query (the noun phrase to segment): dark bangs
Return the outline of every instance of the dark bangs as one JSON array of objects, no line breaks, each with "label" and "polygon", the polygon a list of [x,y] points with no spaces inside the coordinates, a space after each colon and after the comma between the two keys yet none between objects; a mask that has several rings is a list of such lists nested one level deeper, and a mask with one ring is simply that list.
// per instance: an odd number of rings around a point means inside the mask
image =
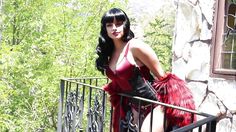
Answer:
[{"label": "dark bangs", "polygon": [[108,37],[106,29],[106,23],[112,23],[116,18],[116,21],[122,21],[124,26],[123,29],[124,27],[124,34],[122,38],[122,40],[126,42],[134,37],[134,35],[132,31],[130,29],[130,23],[129,19],[124,11],[118,8],[113,8],[111,9],[103,15],[102,19],[101,20],[101,29],[100,33],[104,40],[105,39],[107,42],[110,41],[112,42],[111,38]]},{"label": "dark bangs", "polygon": [[102,24],[111,23],[113,22],[114,18],[118,21],[126,21],[126,15],[120,10],[116,8],[111,9],[108,13],[107,11],[106,15],[105,13],[101,22]]}]

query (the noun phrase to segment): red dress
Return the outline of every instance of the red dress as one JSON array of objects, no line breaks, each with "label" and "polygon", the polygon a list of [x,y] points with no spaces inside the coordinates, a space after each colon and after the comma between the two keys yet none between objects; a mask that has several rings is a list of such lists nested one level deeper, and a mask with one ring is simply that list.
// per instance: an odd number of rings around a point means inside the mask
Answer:
[{"label": "red dress", "polygon": [[[124,56],[116,70],[113,72],[108,66],[106,69],[106,73],[107,77],[112,81],[110,83],[104,86],[104,90],[110,94],[110,101],[114,109],[113,114],[113,124],[114,132],[119,132],[119,119],[124,119],[125,117],[126,112],[124,108],[124,105],[129,105],[125,97],[122,106],[120,104],[120,97],[117,93],[126,93],[133,90],[128,80],[132,77],[134,73],[133,73],[135,66],[128,61],[127,56],[129,49],[129,44],[128,42]],[[163,81],[156,80],[152,85],[158,92],[159,88],[161,88],[165,87],[167,92],[167,94],[157,94],[158,101],[179,106],[180,106],[191,109],[195,109],[194,103],[191,92],[186,86],[183,80],[179,79],[179,78],[172,74],[168,74],[167,77],[162,80]],[[167,119],[170,119],[168,123],[174,126],[175,125],[180,126],[180,127],[191,123],[191,114],[177,110],[169,108],[167,108],[167,114],[166,112]],[[141,72],[143,79],[148,80],[150,79],[150,70],[145,66],[143,66],[139,68]],[[148,109],[147,113],[151,111],[149,110]]]}]

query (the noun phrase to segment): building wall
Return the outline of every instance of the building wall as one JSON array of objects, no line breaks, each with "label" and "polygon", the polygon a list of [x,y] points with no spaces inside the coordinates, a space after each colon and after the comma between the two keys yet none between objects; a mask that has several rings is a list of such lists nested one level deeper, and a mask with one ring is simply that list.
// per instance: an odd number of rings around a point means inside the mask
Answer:
[{"label": "building wall", "polygon": [[203,112],[219,116],[219,120],[217,124],[217,132],[236,132],[236,80],[227,80],[220,78],[214,78],[210,77],[210,51],[212,46],[211,39],[212,41],[213,18],[215,7],[215,0],[174,0],[177,8],[174,38],[173,47],[173,73],[174,73],[181,78],[185,79],[193,93],[196,104],[197,110]]}]

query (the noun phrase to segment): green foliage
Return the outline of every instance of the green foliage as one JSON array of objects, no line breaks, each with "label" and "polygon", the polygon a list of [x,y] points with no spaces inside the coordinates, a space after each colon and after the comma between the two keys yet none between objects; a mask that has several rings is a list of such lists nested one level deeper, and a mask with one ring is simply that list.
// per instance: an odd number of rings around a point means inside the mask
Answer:
[{"label": "green foliage", "polygon": [[[57,122],[57,116],[59,92],[59,79],[66,77],[74,78],[84,76],[102,76],[96,69],[95,71],[94,61],[96,57],[95,48],[100,28],[100,20],[103,13],[112,7],[118,7],[123,8],[126,4],[122,1],[116,3],[105,0],[93,1],[95,0],[9,0],[5,0],[1,12],[0,31],[1,35],[0,42],[0,131],[55,131]],[[171,27],[161,19],[157,19],[151,23],[146,33],[146,40],[154,49],[157,53],[160,60],[166,70],[170,70],[171,54]]]},{"label": "green foliage", "polygon": [[164,70],[169,71],[171,71],[172,53],[171,55],[172,43],[172,33],[173,25],[167,21],[161,18],[157,17],[155,20],[149,23],[149,27],[146,29],[145,34],[145,39],[148,44],[150,44],[156,53],[162,65]]},{"label": "green foliage", "polygon": [[0,125],[0,130],[7,131],[55,131],[56,128],[59,92],[59,79],[65,77],[96,76],[100,76],[100,73],[96,71],[94,65],[95,53],[95,47],[97,43],[97,38],[99,34],[100,20],[103,13],[111,7],[117,7],[124,8],[120,5],[126,5],[118,2],[115,3],[104,0],[97,1],[91,0],[81,0],[77,1],[71,0],[4,0],[1,16],[2,20],[0,31],[2,35],[0,49]]}]

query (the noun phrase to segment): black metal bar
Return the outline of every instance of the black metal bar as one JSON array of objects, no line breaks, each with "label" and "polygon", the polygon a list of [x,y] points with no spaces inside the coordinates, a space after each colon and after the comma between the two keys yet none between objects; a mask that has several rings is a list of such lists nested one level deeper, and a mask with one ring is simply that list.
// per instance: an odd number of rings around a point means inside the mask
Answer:
[{"label": "black metal bar", "polygon": [[[91,127],[92,124],[92,119],[91,121],[92,116],[91,118],[92,114],[91,106],[92,96],[92,87],[89,87],[89,94],[88,107],[88,122],[87,126],[88,124],[87,131],[90,132],[92,128],[92,125]],[[90,82],[89,84],[91,85],[91,78],[90,80],[89,78]]]},{"label": "black metal bar", "polygon": [[191,113],[191,121],[193,124],[194,120],[194,115],[195,117],[194,113]]},{"label": "black metal bar", "polygon": [[211,122],[211,131],[214,132],[216,131],[216,126],[217,122],[216,119],[212,121]]},{"label": "black metal bar", "polygon": [[65,87],[65,109],[64,120],[66,125],[67,125],[65,128],[64,130],[67,131],[67,129],[66,128],[69,127],[69,128],[71,127],[66,124],[68,124],[68,120],[65,119],[68,119],[66,112],[67,112],[67,103],[68,91],[69,83],[67,80]]},{"label": "black metal bar", "polygon": [[58,108],[59,106],[58,117],[57,132],[62,132],[62,118],[63,108],[64,94],[65,82],[66,81],[62,80],[60,82],[60,92],[61,90],[60,94],[59,103]]},{"label": "black metal bar", "polygon": [[72,119],[73,119],[72,122],[72,131],[75,132],[76,130],[76,116],[78,108],[77,106],[78,98],[79,86],[80,85],[76,84],[76,89],[75,93],[76,91],[75,96],[75,106]]},{"label": "black metal bar", "polygon": [[110,120],[110,132],[112,132],[112,128],[113,120],[113,106],[111,106],[110,115],[111,113]]},{"label": "black metal bar", "polygon": [[105,123],[106,111],[106,106],[105,108],[106,100],[106,96],[105,91],[103,91],[103,95],[101,96],[103,96],[102,101],[102,106],[103,110],[102,108],[102,113],[103,117],[102,115],[102,121],[101,132],[103,132],[103,127],[105,127]]},{"label": "black metal bar", "polygon": [[164,125],[163,126],[164,132],[166,132],[166,127],[168,127],[166,123],[167,123],[166,116],[166,107],[163,107],[164,111],[164,119],[163,117],[164,123],[163,122]]},{"label": "black metal bar", "polygon": [[67,99],[68,92],[68,88],[69,84],[68,86],[69,82],[67,81],[66,80],[65,90],[66,88],[65,95],[65,99]]},{"label": "black metal bar", "polygon": [[[82,93],[81,97],[80,106],[82,109],[81,108],[81,113],[79,114],[81,114],[80,118],[81,122],[80,121],[81,125],[80,123],[80,129],[82,129],[82,122],[81,124],[83,117],[84,109],[85,95],[85,87],[86,86],[82,85]],[[85,80],[82,81],[85,83]]]},{"label": "black metal bar", "polygon": [[216,120],[214,120],[212,121],[207,123],[207,126],[206,131],[209,132],[215,131],[216,127]]},{"label": "black metal bar", "polygon": [[[195,122],[194,121],[194,113],[191,113],[191,123]],[[193,132],[193,130],[190,131]]]},{"label": "black metal bar", "polygon": [[[185,132],[193,129],[208,123],[213,121],[216,120],[217,117],[213,116],[209,116],[211,117],[208,117],[197,122],[195,122],[191,124],[177,129],[172,132]],[[215,131],[210,131],[213,132]]]},{"label": "black metal bar", "polygon": [[150,123],[150,132],[152,132],[153,120],[153,104],[151,104],[151,110]]},{"label": "black metal bar", "polygon": [[199,126],[198,132],[202,132],[202,126]]},{"label": "black metal bar", "polygon": [[[122,126],[121,125],[121,117],[119,115],[119,126],[120,128],[119,129],[120,131],[121,127],[124,127]],[[123,96],[120,96],[120,106],[122,106],[123,98]],[[120,113],[121,109],[120,111],[121,107],[119,110],[119,114],[120,114]]]},{"label": "black metal bar", "polygon": [[206,126],[206,132],[211,132],[210,126],[210,122],[208,122]]}]

